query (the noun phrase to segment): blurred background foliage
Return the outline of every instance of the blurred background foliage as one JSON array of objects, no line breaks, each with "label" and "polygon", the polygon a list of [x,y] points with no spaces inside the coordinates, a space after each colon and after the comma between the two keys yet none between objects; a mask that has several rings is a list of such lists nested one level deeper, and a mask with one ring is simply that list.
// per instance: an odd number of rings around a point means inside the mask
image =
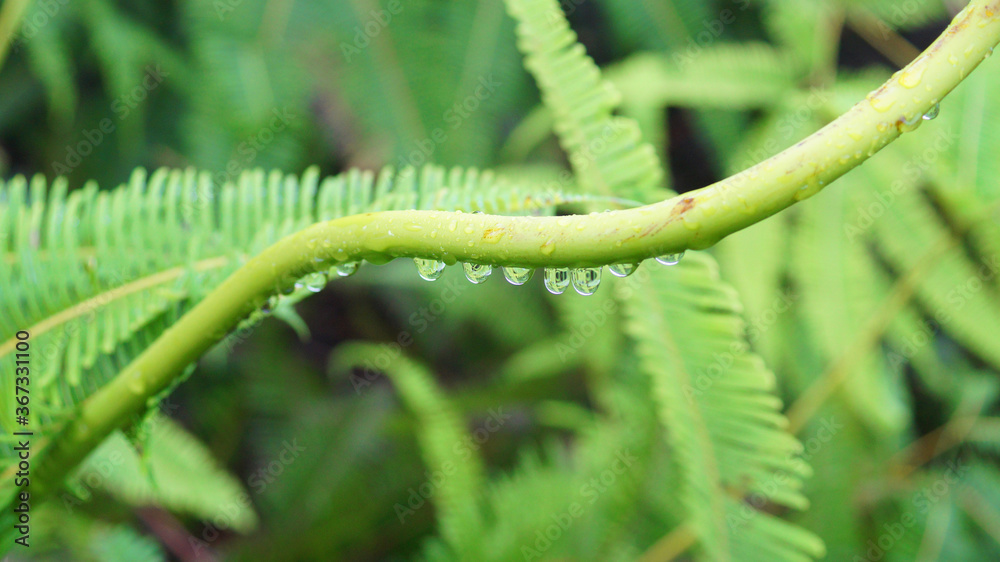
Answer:
[{"label": "blurred background foliage", "polygon": [[[428,481],[426,427],[437,422],[398,394],[405,381],[438,389],[433,402],[463,421],[451,435],[487,437],[466,443],[482,465],[465,476],[486,479],[496,513],[517,520],[564,509],[589,472],[600,472],[621,449],[633,450],[645,467],[608,495],[541,558],[572,560],[658,560],[679,540],[677,559],[690,559],[673,505],[654,411],[619,309],[594,322],[613,291],[605,286],[595,297],[549,296],[537,282],[517,288],[497,280],[473,287],[452,267],[438,283],[423,283],[404,261],[366,268],[296,306],[301,319],[267,320],[238,333],[201,360],[193,376],[167,399],[143,427],[145,454],[139,456],[121,436],[106,442],[59,501],[38,508],[31,558],[95,560],[397,560],[436,556],[436,495],[424,502],[419,491]],[[1000,125],[1000,69],[989,61],[941,105],[941,116],[896,143],[813,199],[721,242],[712,252],[744,304],[749,343],[776,374],[781,397],[815,475],[806,482],[807,510],[779,514],[823,538],[831,560],[983,560],[1000,558],[997,379],[1000,362],[1000,219]],[[135,167],[198,167],[224,180],[257,167],[295,172],[315,164],[324,173],[433,162],[549,177],[568,165],[516,46],[513,23],[502,2],[226,0],[196,1],[35,0],[29,7],[0,74],[0,172],[68,176],[71,190],[92,179],[107,187],[124,182]],[[589,53],[622,94],[622,113],[636,120],[668,170],[665,186],[681,192],[708,184],[792,145],[846,109],[931,42],[964,3],[933,0],[564,0],[561,5]],[[351,350],[374,365],[399,351],[394,347],[342,348],[346,341],[398,342],[406,334],[409,377],[360,379],[335,358]],[[96,478],[108,458],[120,459],[111,478]]]}]

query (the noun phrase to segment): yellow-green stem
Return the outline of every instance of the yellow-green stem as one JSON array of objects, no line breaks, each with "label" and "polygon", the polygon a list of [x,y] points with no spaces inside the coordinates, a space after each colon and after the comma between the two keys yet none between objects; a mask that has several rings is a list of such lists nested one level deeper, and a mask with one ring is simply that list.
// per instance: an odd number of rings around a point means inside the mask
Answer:
[{"label": "yellow-green stem", "polygon": [[960,13],[937,41],[915,60],[852,109],[816,133],[773,158],[711,186],[649,206],[594,215],[562,217],[510,217],[441,212],[407,211],[363,214],[318,224],[279,241],[242,267],[159,338],[114,379],[81,404],[76,416],[55,436],[37,463],[31,485],[34,499],[58,486],[68,471],[109,434],[145,408],[149,400],[168,387],[182,371],[288,280],[342,261],[364,259],[379,263],[405,256],[531,267],[562,266],[594,266],[617,262],[633,262],[662,254],[709,247],[725,236],[760,221],[813,194],[922,121],[921,117],[932,109],[986,57],[1000,40],[1000,0],[976,0]]}]

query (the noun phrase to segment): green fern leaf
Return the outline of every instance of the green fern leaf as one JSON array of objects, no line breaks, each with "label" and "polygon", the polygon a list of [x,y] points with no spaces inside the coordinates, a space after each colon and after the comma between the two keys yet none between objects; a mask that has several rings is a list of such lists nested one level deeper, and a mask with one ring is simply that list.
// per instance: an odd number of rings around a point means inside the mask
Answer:
[{"label": "green fern leaf", "polygon": [[149,434],[143,442],[143,451],[139,454],[121,433],[113,434],[83,462],[71,478],[69,488],[82,497],[89,497],[91,489],[97,487],[132,506],[160,506],[175,512],[193,515],[203,521],[224,522],[225,528],[246,534],[258,524],[247,492],[236,478],[218,467],[210,453],[202,443],[164,415],[156,412],[143,423]]},{"label": "green fern leaf", "polygon": [[[375,174],[356,170],[322,180],[314,168],[299,178],[255,171],[242,174],[237,184],[228,183],[216,190],[206,172],[157,170],[147,179],[144,171],[137,170],[129,184],[111,191],[98,191],[94,183],[68,194],[65,180],[57,180],[49,190],[40,176],[30,183],[18,177],[0,187],[0,254],[5,263],[0,269],[0,363],[0,382],[12,385],[15,332],[28,330],[33,348],[40,351],[33,356],[33,389],[38,395],[33,420],[39,430],[52,429],[70,414],[73,406],[95,391],[242,263],[278,239],[319,221],[375,210],[415,209],[478,210],[500,214],[549,213],[555,204],[593,199],[553,188],[516,186],[487,171],[427,167]],[[14,428],[12,394],[3,394],[0,424],[10,435]],[[4,454],[1,468],[14,457]]]},{"label": "green fern leaf", "polygon": [[743,559],[757,548],[765,548],[769,559],[797,559],[823,556],[823,545],[814,535],[750,507],[748,501],[760,501],[802,509],[808,504],[800,490],[803,478],[809,475],[808,467],[794,457],[802,447],[785,429],[787,422],[780,413],[780,401],[773,396],[774,376],[755,355],[748,352],[742,338],[744,327],[734,290],[719,281],[714,260],[696,253],[669,270],[649,270],[650,281],[626,290],[626,331],[637,342],[642,371],[648,373],[679,476],[680,503],[698,538],[699,559],[716,560]]},{"label": "green fern leaf", "polygon": [[[741,520],[744,532],[728,532],[724,527],[741,505],[727,494],[726,486],[747,493],[760,493],[763,485],[773,483],[777,472],[785,482],[769,492],[770,502],[801,508],[807,503],[798,490],[809,469],[792,458],[800,445],[783,427],[787,423],[778,411],[778,400],[773,397],[773,376],[757,358],[744,350],[739,304],[733,290],[719,281],[714,260],[700,254],[667,274],[656,270],[651,274],[662,284],[659,293],[649,288],[625,298],[631,335],[638,341],[643,370],[651,375],[669,445],[682,471],[679,484],[683,513],[695,528],[700,552],[706,559],[723,560],[765,547],[772,555],[790,559],[822,555],[823,544],[810,533],[757,511]],[[616,136],[607,141],[613,162],[589,154],[587,148],[602,140],[602,132],[617,125],[638,132],[634,122],[610,116],[618,97],[580,47],[556,3],[550,0],[508,0],[509,9],[518,22],[518,35],[527,66],[535,76],[547,105],[555,115],[556,130],[584,187],[596,193],[621,193],[627,189],[643,198],[663,175],[650,146],[630,137],[615,146]],[[739,375],[715,382],[697,408],[682,392],[694,390],[692,373],[711,367],[714,354],[731,353]],[[622,164],[633,168],[623,173]]]},{"label": "green fern leaf", "polygon": [[642,143],[638,126],[630,120],[612,117],[612,112],[621,97],[614,88],[602,80],[598,68],[576,41],[576,35],[570,28],[558,4],[552,1],[510,0],[507,4],[509,12],[518,21],[517,30],[520,50],[525,54],[525,65],[535,77],[543,94],[543,100],[555,117],[555,127],[563,147],[568,154],[578,182],[589,192],[604,195],[615,195],[643,201],[660,183],[663,173],[650,146]]},{"label": "green fern leaf", "polygon": [[[468,434],[462,420],[429,372],[424,367],[403,356],[394,359],[385,370],[385,374],[391,379],[404,403],[417,419],[418,437],[425,462],[429,470],[427,483],[432,487],[433,501],[438,510],[438,519],[442,535],[458,555],[466,555],[465,548],[474,541],[476,535],[482,532],[482,523],[476,503],[482,488],[483,468],[474,450],[468,446]],[[349,366],[362,364],[365,358],[378,357],[383,351],[373,344],[352,344],[339,348],[333,365]],[[403,521],[410,513],[409,508],[396,504],[397,515]]]}]

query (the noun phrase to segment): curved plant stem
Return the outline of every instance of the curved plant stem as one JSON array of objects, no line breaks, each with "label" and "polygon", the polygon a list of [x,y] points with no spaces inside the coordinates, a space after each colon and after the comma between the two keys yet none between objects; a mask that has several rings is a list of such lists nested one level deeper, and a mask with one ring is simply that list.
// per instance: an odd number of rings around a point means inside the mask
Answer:
[{"label": "curved plant stem", "polygon": [[34,465],[31,494],[34,500],[56,488],[69,470],[110,433],[141,411],[185,369],[254,309],[295,278],[342,261],[364,259],[378,263],[405,256],[438,259],[450,264],[460,260],[514,266],[594,266],[618,262],[630,262],[690,248],[707,248],[725,236],[760,221],[812,195],[898,137],[921,123],[921,118],[977,66],[1000,40],[1000,0],[975,0],[958,15],[941,37],[918,58],[845,114],[805,140],[778,155],[739,174],[705,188],[649,206],[600,214],[563,217],[514,217],[423,211],[404,211],[361,214],[311,226],[274,244],[233,274],[112,380],[80,405],[77,415],[58,433]]}]

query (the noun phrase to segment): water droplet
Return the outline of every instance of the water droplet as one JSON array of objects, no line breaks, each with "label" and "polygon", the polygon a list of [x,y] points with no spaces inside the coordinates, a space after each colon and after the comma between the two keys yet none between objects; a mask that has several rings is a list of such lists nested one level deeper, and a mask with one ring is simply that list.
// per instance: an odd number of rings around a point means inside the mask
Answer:
[{"label": "water droplet", "polygon": [[621,264],[612,264],[608,266],[609,272],[618,277],[626,277],[635,272],[639,265],[638,263],[623,263]]},{"label": "water droplet", "polygon": [[127,385],[132,392],[136,394],[141,394],[145,392],[146,385],[141,372],[135,372],[127,375]]},{"label": "water droplet", "polygon": [[597,290],[601,281],[602,268],[586,268],[574,269],[572,272],[572,283],[575,290],[580,294],[586,296],[593,295]]},{"label": "water droplet", "polygon": [[655,258],[657,262],[661,263],[661,264],[670,266],[677,265],[685,255],[684,251],[679,253],[669,254],[661,256]]},{"label": "water droplet", "polygon": [[493,269],[493,265],[488,265],[469,263],[464,263],[463,265],[466,277],[470,281],[475,284],[483,283],[491,274]]},{"label": "water droplet", "polygon": [[554,252],[555,248],[555,241],[552,239],[550,239],[541,246],[540,251],[546,255],[550,255]]},{"label": "water droplet", "polygon": [[882,112],[886,112],[894,106],[895,101],[884,97],[873,91],[868,98],[870,105],[877,111]]},{"label": "water droplet", "polygon": [[505,277],[511,284],[519,286],[524,284],[531,279],[534,270],[530,268],[508,267],[504,267],[503,272]]},{"label": "water droplet", "polygon": [[270,315],[273,311],[276,306],[278,301],[277,297],[272,296],[265,300],[260,309],[261,313],[265,315]]},{"label": "water droplet", "polygon": [[544,271],[544,284],[546,288],[550,293],[558,295],[564,293],[569,286],[571,282],[569,270],[565,268],[546,268]]},{"label": "water droplet", "polygon": [[928,65],[928,57],[925,55],[910,65],[909,69],[904,69],[901,74],[898,81],[901,85],[907,88],[913,88],[920,84],[925,71]]},{"label": "water droplet", "polygon": [[940,110],[940,104],[935,104],[927,113],[922,116],[922,119],[929,121],[934,119],[939,116]]},{"label": "water droplet", "polygon": [[337,265],[333,268],[338,276],[343,277],[347,277],[352,275],[358,271],[361,262],[355,261],[349,262],[344,262]]},{"label": "water droplet", "polygon": [[303,286],[311,292],[316,293],[320,292],[327,284],[327,276],[321,272],[317,272],[305,276],[296,283],[297,286]]},{"label": "water droplet", "polygon": [[443,272],[446,266],[444,262],[431,259],[412,258],[416,266],[419,276],[425,280],[430,281],[438,280]]},{"label": "water droplet", "polygon": [[913,116],[905,116],[896,123],[898,130],[902,133],[912,132],[918,128],[923,122],[922,115],[915,115]]}]

